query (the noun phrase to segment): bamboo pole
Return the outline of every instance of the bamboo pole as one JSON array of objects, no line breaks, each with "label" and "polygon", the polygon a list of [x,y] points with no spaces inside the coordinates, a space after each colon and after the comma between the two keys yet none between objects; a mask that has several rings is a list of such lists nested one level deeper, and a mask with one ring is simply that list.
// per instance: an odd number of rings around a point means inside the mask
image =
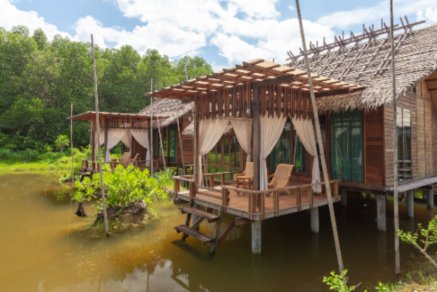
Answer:
[{"label": "bamboo pole", "polygon": [[74,173],[74,153],[73,134],[73,118],[72,120],[73,112],[73,103],[71,103],[70,110],[70,144],[71,160],[72,176],[71,180],[73,187],[74,185],[74,180],[75,182]]},{"label": "bamboo pole", "polygon": [[321,134],[319,118],[317,106],[314,92],[313,83],[307,52],[306,42],[305,37],[301,13],[300,9],[299,0],[295,0],[297,13],[298,15],[302,44],[308,79],[308,85],[309,83],[311,101],[314,117],[314,122],[316,130],[316,135],[317,141],[319,148],[320,153],[320,157],[324,179],[325,188],[327,196],[330,216],[334,240],[339,271],[342,272],[344,268],[342,255],[340,245],[333,203],[327,168],[323,142]]},{"label": "bamboo pole", "polygon": [[162,155],[164,169],[165,171],[166,167],[165,155],[163,146],[162,137],[160,123],[159,118],[157,117],[158,131],[160,142],[160,147]]},{"label": "bamboo pole", "polygon": [[[150,132],[150,170],[153,175],[154,170],[153,161],[154,163],[153,142],[153,107],[152,109],[153,101],[153,96],[150,96],[150,105],[151,107],[150,122],[149,130]],[[152,94],[153,90],[153,78],[151,78],[151,89],[150,91]]]},{"label": "bamboo pole", "polygon": [[393,0],[390,0],[390,31],[391,53],[392,88],[393,100],[393,174],[394,180],[393,184],[394,210],[394,230],[395,236],[394,240],[395,250],[395,272],[397,275],[400,274],[400,261],[399,238],[397,232],[399,229],[399,205],[398,182],[398,167],[397,163],[398,157],[397,125],[397,112],[396,89],[395,60],[394,33],[394,19],[393,4]]},{"label": "bamboo pole", "polygon": [[92,60],[93,58],[93,73],[94,87],[95,103],[96,121],[96,125],[97,147],[97,160],[98,170],[100,178],[100,187],[102,202],[102,209],[104,221],[105,233],[108,237],[110,234],[108,220],[106,201],[106,196],[105,192],[103,176],[102,171],[102,164],[100,146],[100,125],[99,108],[98,87],[98,83],[96,67],[96,61],[94,43],[93,36],[91,33]]}]

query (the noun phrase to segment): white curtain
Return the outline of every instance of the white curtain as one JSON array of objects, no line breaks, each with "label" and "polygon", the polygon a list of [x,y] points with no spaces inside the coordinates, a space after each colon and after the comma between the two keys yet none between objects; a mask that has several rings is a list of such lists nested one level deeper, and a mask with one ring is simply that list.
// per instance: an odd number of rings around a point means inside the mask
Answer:
[{"label": "white curtain", "polygon": [[260,130],[261,134],[260,157],[260,189],[264,190],[268,189],[268,175],[267,170],[266,159],[273,149],[280,137],[284,128],[286,121],[285,115],[269,117],[267,115],[261,117],[261,121]]},{"label": "white curtain", "polygon": [[317,150],[314,127],[312,121],[309,119],[303,119],[293,118],[292,122],[300,141],[303,145],[308,153],[313,157],[312,176],[313,192],[319,193],[322,191],[321,186],[321,180],[318,155]]},{"label": "white curtain", "polygon": [[147,149],[149,144],[149,136],[148,138],[149,133],[148,130],[131,130],[130,133],[135,140],[144,148]]},{"label": "white curtain", "polygon": [[253,159],[251,158],[252,152],[252,144],[251,146],[252,138],[252,121],[251,119],[247,119],[231,118],[230,121],[239,144],[243,150],[247,155],[247,161],[251,161]]},{"label": "white curtain", "polygon": [[198,156],[199,163],[197,166],[197,170],[199,182],[202,183],[203,179],[202,168],[202,156],[210,152],[217,143],[225,131],[227,126],[229,123],[229,119],[203,119],[199,121],[199,151]]},{"label": "white curtain", "polygon": [[130,133],[135,140],[144,148],[147,149],[146,157],[147,158],[145,159],[150,161],[150,153],[149,146],[150,148],[149,139],[149,131],[145,129],[144,130],[134,129],[136,130],[131,130]]},{"label": "white curtain", "polygon": [[105,160],[107,162],[111,161],[110,160],[110,150],[118,144],[127,133],[127,130],[125,129],[108,129],[108,138],[106,147]]}]

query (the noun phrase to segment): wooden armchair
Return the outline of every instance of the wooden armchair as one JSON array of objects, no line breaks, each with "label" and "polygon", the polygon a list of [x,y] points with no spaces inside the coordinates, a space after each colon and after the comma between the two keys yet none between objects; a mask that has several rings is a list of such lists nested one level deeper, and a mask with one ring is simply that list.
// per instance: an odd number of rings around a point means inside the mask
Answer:
[{"label": "wooden armchair", "polygon": [[254,174],[254,163],[252,162],[246,162],[245,170],[241,173],[239,173],[234,175],[234,180],[236,183],[238,188],[239,187],[241,186],[247,188],[251,188]]},{"label": "wooden armchair", "polygon": [[274,174],[270,176],[271,180],[268,185],[268,188],[271,189],[283,188],[287,186],[292,174],[292,172],[294,165],[290,164],[278,164],[277,168]]}]

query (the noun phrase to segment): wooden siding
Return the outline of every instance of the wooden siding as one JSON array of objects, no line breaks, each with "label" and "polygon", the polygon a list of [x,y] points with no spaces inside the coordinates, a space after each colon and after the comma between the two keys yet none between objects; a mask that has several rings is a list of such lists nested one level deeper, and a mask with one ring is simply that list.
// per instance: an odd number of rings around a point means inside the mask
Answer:
[{"label": "wooden siding", "polygon": [[[383,105],[384,125],[384,147],[385,181],[385,187],[393,187],[393,108],[392,104]],[[417,179],[418,175],[417,160],[418,162],[417,151],[417,123],[416,100],[416,95],[412,91],[404,94],[397,102],[398,106],[406,109],[410,109],[411,119],[411,149],[412,171],[413,179]]]},{"label": "wooden siding", "polygon": [[418,82],[416,88],[417,97],[416,101],[417,107],[417,154],[418,158],[417,163],[418,169],[417,178],[421,178],[428,177],[433,175],[433,149],[432,126],[433,128],[432,119],[432,111],[433,111],[430,93],[429,93],[426,82]]},{"label": "wooden siding", "polygon": [[365,154],[365,184],[370,187],[380,187],[384,186],[384,141],[383,112],[383,108],[377,108],[379,109],[365,112],[365,118],[364,120],[365,124],[364,128]]}]

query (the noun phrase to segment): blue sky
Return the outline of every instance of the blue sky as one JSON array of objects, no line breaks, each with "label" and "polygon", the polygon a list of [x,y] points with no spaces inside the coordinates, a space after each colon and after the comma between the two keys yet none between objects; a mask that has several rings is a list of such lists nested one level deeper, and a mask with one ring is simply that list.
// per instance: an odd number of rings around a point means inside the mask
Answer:
[{"label": "blue sky", "polygon": [[[131,45],[141,54],[154,47],[174,60],[186,54],[202,56],[217,69],[224,66],[229,66],[241,61],[259,57],[284,62],[287,49],[295,51],[301,46],[293,0],[109,0],[0,0],[0,26],[10,29],[13,25],[24,24],[32,30],[41,27],[51,39],[57,33],[75,40],[88,41],[92,32],[99,46],[106,47],[119,47],[123,45]],[[388,0],[347,0],[301,0],[301,5],[307,38],[314,41],[322,40],[324,36],[329,40],[342,31],[360,31],[362,24],[378,24],[381,18],[388,19]],[[426,19],[428,26],[437,22],[437,0],[395,0],[395,13],[399,16],[407,14],[411,21]]]}]

